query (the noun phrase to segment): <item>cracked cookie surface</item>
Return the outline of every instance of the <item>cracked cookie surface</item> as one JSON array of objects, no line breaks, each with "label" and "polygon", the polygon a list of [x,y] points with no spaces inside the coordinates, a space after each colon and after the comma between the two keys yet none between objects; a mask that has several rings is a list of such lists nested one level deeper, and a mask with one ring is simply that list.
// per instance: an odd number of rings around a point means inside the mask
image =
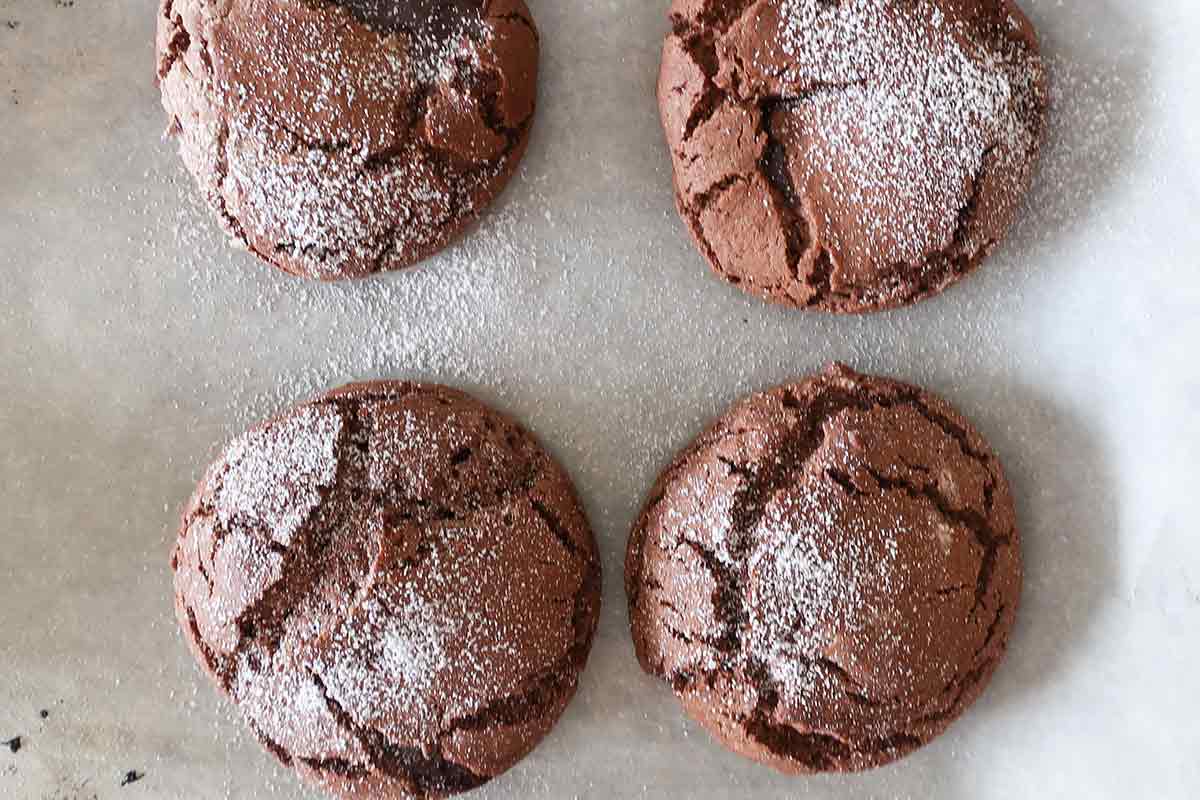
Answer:
[{"label": "cracked cookie surface", "polygon": [[673,163],[676,204],[701,252],[719,276],[772,302],[842,313],[857,313],[901,306],[936,294],[975,268],[1004,236],[1030,183],[1043,134],[1047,100],[1046,74],[1032,25],[1012,0],[673,0],[672,32],[665,41],[658,90],[662,120]]},{"label": "cracked cookie surface", "polygon": [[229,234],[262,259],[290,273],[327,281],[410,266],[444,248],[473,221],[509,181],[526,147],[534,113],[539,49],[536,28],[523,0],[161,0],[158,19],[157,72],[165,107],[184,162]]},{"label": "cracked cookie surface", "polygon": [[185,510],[172,560],[178,619],[199,663],[238,707],[255,734],[280,761],[343,798],[438,798],[475,788],[514,765],[549,732],[573,695],[590,649],[600,604],[600,565],[594,540],[566,474],[521,427],[460,392],[434,385],[380,382],[346,387],[290,410],[234,440],[210,467]]},{"label": "cracked cookie surface", "polygon": [[629,539],[625,576],[632,633],[640,663],[647,672],[669,683],[689,714],[733,751],[788,773],[860,770],[896,760],[936,737],[980,695],[1005,651],[1021,591],[1021,557],[1011,493],[998,460],[977,432],[945,402],[917,388],[834,365],[813,378],[750,396],[734,406],[681,454],[659,479]]}]

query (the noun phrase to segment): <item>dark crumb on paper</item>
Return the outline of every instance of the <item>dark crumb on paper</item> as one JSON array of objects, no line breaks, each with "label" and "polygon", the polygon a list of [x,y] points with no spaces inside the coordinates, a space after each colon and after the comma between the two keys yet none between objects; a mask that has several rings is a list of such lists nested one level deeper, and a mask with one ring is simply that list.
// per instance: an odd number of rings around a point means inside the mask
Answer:
[{"label": "dark crumb on paper", "polygon": [[23,745],[22,736],[17,736],[9,740],[0,743],[7,747],[14,754],[19,752]]},{"label": "dark crumb on paper", "polygon": [[4,24],[10,30],[16,30],[20,26],[20,22],[17,20],[6,20]]},{"label": "dark crumb on paper", "polygon": [[141,780],[145,777],[145,773],[134,770],[128,770],[125,774],[120,783],[121,788],[137,782]]},{"label": "dark crumb on paper", "polygon": [[39,713],[40,718],[44,720],[50,716],[50,713],[48,709],[42,709]]}]

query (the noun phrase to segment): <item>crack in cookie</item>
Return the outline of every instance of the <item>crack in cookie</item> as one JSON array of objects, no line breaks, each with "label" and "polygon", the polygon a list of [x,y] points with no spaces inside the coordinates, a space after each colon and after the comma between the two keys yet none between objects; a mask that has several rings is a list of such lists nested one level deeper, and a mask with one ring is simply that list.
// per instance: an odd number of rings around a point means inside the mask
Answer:
[{"label": "crack in cookie", "polygon": [[750,397],[737,404],[677,457],[659,480],[630,536],[626,559],[626,585],[633,638],[642,668],[669,683],[689,713],[733,750],[788,772],[857,770],[893,761],[940,734],[982,691],[1005,651],[1021,587],[1020,544],[1011,494],[998,460],[970,424],[941,400],[910,385],[861,375],[837,364],[818,376]]},{"label": "crack in cookie", "polygon": [[565,473],[521,427],[460,392],[432,385],[380,382],[346,387],[291,410],[236,439],[209,470],[186,509],[172,562],[180,624],[201,665],[242,711],[254,733],[280,761],[342,796],[442,797],[478,786],[512,766],[549,732],[573,695],[590,650],[600,603],[600,563],[593,538]]},{"label": "crack in cookie", "polygon": [[[677,206],[704,257],[727,280],[770,301],[843,314],[899,307],[937,294],[976,268],[1003,238],[1030,183],[1042,141],[1048,101],[1046,73],[1033,28],[1012,0],[992,0],[967,6],[947,0],[848,0],[832,3],[821,0],[676,0],[671,14],[672,30],[664,46],[658,98],[674,168]],[[718,215],[710,212],[714,186],[728,188],[735,178],[745,186]],[[758,130],[763,146],[756,161],[747,162],[744,129]],[[779,207],[767,215],[759,210],[770,203]]]},{"label": "crack in cookie", "polygon": [[457,0],[453,2],[344,0],[163,0],[159,17],[157,73],[163,101],[184,162],[211,208],[234,239],[265,261],[294,274],[328,281],[410,266],[447,246],[473,222],[508,183],[527,145],[535,108],[539,41],[529,11],[521,0]]}]

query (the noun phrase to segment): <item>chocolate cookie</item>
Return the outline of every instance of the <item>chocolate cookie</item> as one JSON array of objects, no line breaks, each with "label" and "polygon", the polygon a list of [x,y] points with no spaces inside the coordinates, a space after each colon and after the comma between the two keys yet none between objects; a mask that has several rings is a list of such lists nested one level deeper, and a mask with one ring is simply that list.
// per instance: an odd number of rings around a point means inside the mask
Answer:
[{"label": "chocolate cookie", "polygon": [[674,0],[658,88],[663,123],[672,155],[677,205],[700,249],[718,275],[770,301],[834,312],[854,313],[900,306],[938,293],[976,267],[1004,235],[1029,184],[1043,134],[1047,100],[1046,76],[1033,26],[1011,0]]},{"label": "chocolate cookie", "polygon": [[172,559],[178,619],[198,661],[241,711],[256,735],[281,762],[342,798],[438,798],[477,787],[517,763],[550,731],[575,691],[595,630],[600,600],[600,566],[594,540],[566,474],[521,427],[464,394],[438,386],[383,381],[346,387],[288,411],[235,440],[207,472],[186,509]]},{"label": "chocolate cookie", "polygon": [[685,450],[659,480],[629,540],[625,574],[633,638],[642,668],[670,683],[688,713],[733,751],[789,773],[854,771],[893,761],[935,738],[980,695],[1005,651],[1020,595],[1021,559],[1012,498],[1000,464],[978,433],[945,402],[911,385],[860,375],[837,364],[821,375],[743,399]]},{"label": "chocolate cookie", "polygon": [[265,261],[297,275],[330,280],[407,267],[445,247],[504,188],[525,150],[534,112],[539,39],[525,0],[162,0],[158,22],[157,72],[172,133],[178,135],[182,157],[210,205],[233,236]]}]

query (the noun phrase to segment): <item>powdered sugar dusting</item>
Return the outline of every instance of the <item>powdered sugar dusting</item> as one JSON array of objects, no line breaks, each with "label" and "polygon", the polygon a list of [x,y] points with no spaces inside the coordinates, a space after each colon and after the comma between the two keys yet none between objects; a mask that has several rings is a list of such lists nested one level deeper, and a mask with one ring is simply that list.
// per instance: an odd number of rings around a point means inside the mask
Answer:
[{"label": "powdered sugar dusting", "polygon": [[[283,157],[247,128],[235,124],[228,146],[239,155],[230,159],[230,179],[237,184],[244,210],[282,240],[274,245],[274,253],[285,253],[294,258],[310,258],[321,275],[337,276],[351,258],[379,262],[393,252],[435,246],[441,235],[439,226],[450,224],[452,213],[473,212],[473,207],[453,209],[456,195],[420,151],[412,148],[401,158],[390,159],[385,167],[376,166],[371,153],[356,150],[334,155],[317,149],[298,157]],[[460,189],[468,196],[504,170],[504,156],[483,171],[464,178]]]},{"label": "powdered sugar dusting", "polygon": [[815,96],[804,102],[810,114],[800,126],[817,131],[808,140],[813,150],[804,156],[808,180],[821,180],[842,214],[851,207],[864,210],[855,222],[865,228],[869,241],[838,241],[839,226],[829,219],[829,233],[837,246],[890,262],[921,263],[930,251],[948,246],[959,222],[952,212],[937,221],[928,209],[965,206],[974,181],[989,154],[1000,160],[1023,160],[1037,145],[1037,129],[1028,117],[1043,72],[1039,61],[1009,42],[999,51],[981,44],[961,20],[948,19],[934,2],[902,4],[884,0],[856,0],[831,4],[814,0],[784,0],[781,5],[781,47],[792,60],[788,75],[802,76],[802,84],[817,80]]},{"label": "powdered sugar dusting", "polygon": [[239,655],[231,690],[243,713],[262,733],[297,757],[327,757],[334,755],[358,760],[360,747],[352,736],[338,725],[319,686],[308,672],[285,662],[285,658],[274,657],[263,649],[256,648]]},{"label": "powdered sugar dusting", "polygon": [[[332,4],[298,4],[265,25],[254,8],[209,9],[202,0],[175,0],[162,23],[172,43],[160,54],[163,102],[179,135],[184,159],[230,232],[262,258],[311,277],[339,278],[407,265],[440,248],[490,200],[511,169],[510,152],[520,137],[484,119],[489,101],[474,86],[489,79],[497,65],[485,61],[496,34],[477,6],[435,6],[411,12],[409,23],[394,30],[383,24],[388,16],[383,5],[354,3],[352,12]],[[382,24],[374,34],[351,15]],[[513,127],[524,121],[505,119]]]},{"label": "powdered sugar dusting", "polygon": [[679,489],[683,504],[673,504],[665,510],[665,517],[671,523],[662,527],[660,546],[667,550],[671,549],[678,540],[702,541],[713,551],[715,556],[727,564],[733,563],[730,536],[734,529],[733,515],[735,494],[731,491],[712,491],[710,480],[705,476],[696,474],[685,477],[683,486]]},{"label": "powdered sugar dusting", "polygon": [[[892,529],[855,511],[847,494],[835,485],[823,481],[800,484],[795,493],[768,507],[758,533],[759,548],[749,556],[749,571],[753,578],[748,652],[767,666],[776,681],[801,694],[828,679],[827,670],[813,668],[811,664],[837,642],[831,637],[861,634],[864,619],[886,619],[886,610],[872,605],[900,588],[897,571],[903,569],[896,539],[909,533],[897,519]],[[831,618],[839,621],[836,631],[827,627]],[[886,631],[872,629],[872,636],[886,635]]]},{"label": "powdered sugar dusting", "polygon": [[341,416],[327,408],[306,407],[280,421],[272,423],[265,429],[251,432],[236,439],[229,447],[226,458],[229,465],[216,496],[218,513],[222,523],[228,526],[241,516],[258,521],[270,530],[280,544],[289,545],[294,535],[319,500],[319,487],[329,485],[334,479],[337,468],[336,444],[342,425]]},{"label": "powdered sugar dusting", "polygon": [[[330,691],[359,724],[383,730],[397,742],[426,743],[437,737],[449,721],[470,716],[491,700],[518,692],[529,678],[550,668],[571,645],[572,578],[561,572],[562,556],[544,552],[549,534],[522,502],[513,501],[472,515],[469,522],[436,525],[423,533],[413,530],[394,534],[400,539],[417,534],[422,539],[415,554],[406,555],[387,543],[371,584],[355,609],[339,623],[314,666]],[[545,561],[528,561],[536,551]]]},{"label": "powdered sugar dusting", "polygon": [[[7,627],[1,714],[35,738],[18,758],[0,759],[0,782],[13,798],[120,796],[289,799],[306,794],[216,697],[180,641],[164,585],[164,552],[178,525],[178,509],[214,444],[305,396],[356,377],[419,375],[477,388],[533,423],[577,476],[606,555],[606,604],[596,650],[569,718],[525,766],[468,797],[702,796],[706,793],[795,795],[798,780],[717,752],[666,690],[640,676],[631,659],[620,578],[620,551],[644,493],[666,460],[734,397],[793,377],[833,358],[937,386],[967,404],[996,435],[1028,500],[1036,556],[1025,598],[1031,604],[987,712],[914,765],[803,783],[817,795],[861,794],[881,798],[953,798],[977,784],[1010,796],[1040,796],[1048,773],[1099,794],[1115,775],[1170,795],[1177,772],[1137,768],[1196,751],[1196,741],[1167,730],[1185,711],[1172,692],[1146,693],[1145,681],[1187,687],[1188,654],[1159,636],[1161,577],[1196,577],[1180,550],[1119,497],[1170,500],[1176,484],[1150,475],[1147,496],[1126,457],[1149,452],[1164,397],[1187,403],[1178,358],[1196,332],[1186,312],[1196,237],[1183,223],[1196,164],[1192,30],[1200,20],[1197,4],[1119,0],[1094,6],[1057,0],[1019,0],[1042,28],[1055,98],[1035,192],[997,260],[939,302],[862,320],[787,313],[741,297],[713,279],[681,234],[649,84],[660,54],[645,32],[664,31],[664,3],[537,3],[547,63],[529,171],[547,178],[534,197],[528,178],[513,182],[506,213],[470,233],[480,246],[459,247],[419,269],[333,291],[290,280],[225,245],[209,215],[188,205],[196,191],[163,131],[147,72],[144,42],[151,4],[76,2],[71,10],[19,0],[5,8],[22,28],[0,33],[6,70],[5,219],[2,373],[10,383],[8,528],[28,533],[2,568],[9,619],[37,621]],[[1092,652],[1107,675],[1105,717],[1166,720],[1147,736],[1121,739],[1123,771],[1090,768],[1113,737],[1060,734],[1087,721],[1075,699],[1096,689]],[[1122,588],[1130,535],[1150,556],[1134,596]],[[1151,394],[1107,392],[1125,374],[1146,378]],[[148,780],[118,791],[115,771],[146,769]],[[111,514],[96,513],[112,495],[122,498]],[[50,721],[35,718],[41,703],[52,703]]]},{"label": "powdered sugar dusting", "polygon": [[[507,717],[490,722],[491,705],[515,703],[551,723],[574,686],[580,625],[575,616],[581,593],[597,590],[584,576],[592,567],[575,520],[553,521],[570,494],[561,474],[527,451],[522,432],[469,397],[436,387],[394,383],[317,399],[238,439],[203,481],[200,502],[190,505],[173,563],[184,628],[211,673],[221,676],[256,730],[282,758],[345,762],[369,781],[402,780],[423,766],[374,760],[364,751],[378,746],[424,752],[428,769],[453,776],[468,768],[485,780],[499,759],[515,761],[537,735],[508,731]],[[386,473],[454,473],[454,487],[438,492],[432,480],[378,481],[371,472],[379,464]],[[494,447],[473,446],[467,417],[498,437]],[[456,740],[462,720],[477,717],[487,724]],[[213,545],[213,519],[232,522]]]},{"label": "powdered sugar dusting", "polygon": [[[506,202],[491,210],[468,236],[422,266],[360,281],[324,284],[290,278],[233,251],[180,177],[177,197],[183,201],[153,223],[173,236],[183,257],[176,270],[183,285],[176,312],[181,318],[202,323],[213,348],[238,347],[248,364],[273,364],[272,379],[264,382],[258,369],[222,370],[221,386],[233,415],[229,425],[243,427],[305,397],[311,397],[339,383],[376,376],[428,376],[444,382],[499,382],[512,337],[505,334],[507,324],[525,313],[521,277],[538,269],[539,253],[531,244],[534,227],[531,215]],[[285,338],[263,336],[235,345],[225,341],[236,328],[223,327],[231,314],[252,316],[261,326],[287,325]],[[179,363],[202,383],[212,366],[209,350],[181,350]],[[543,194],[526,192],[526,201],[535,211],[546,206]]]},{"label": "powdered sugar dusting", "polygon": [[457,635],[463,620],[437,607],[431,600],[408,584],[387,592],[387,606],[377,597],[368,597],[356,612],[361,624],[339,626],[332,639],[332,647],[316,664],[330,691],[339,696],[359,724],[371,724],[371,714],[399,708],[421,720],[431,712],[430,691],[451,664],[446,649],[448,640]]}]

